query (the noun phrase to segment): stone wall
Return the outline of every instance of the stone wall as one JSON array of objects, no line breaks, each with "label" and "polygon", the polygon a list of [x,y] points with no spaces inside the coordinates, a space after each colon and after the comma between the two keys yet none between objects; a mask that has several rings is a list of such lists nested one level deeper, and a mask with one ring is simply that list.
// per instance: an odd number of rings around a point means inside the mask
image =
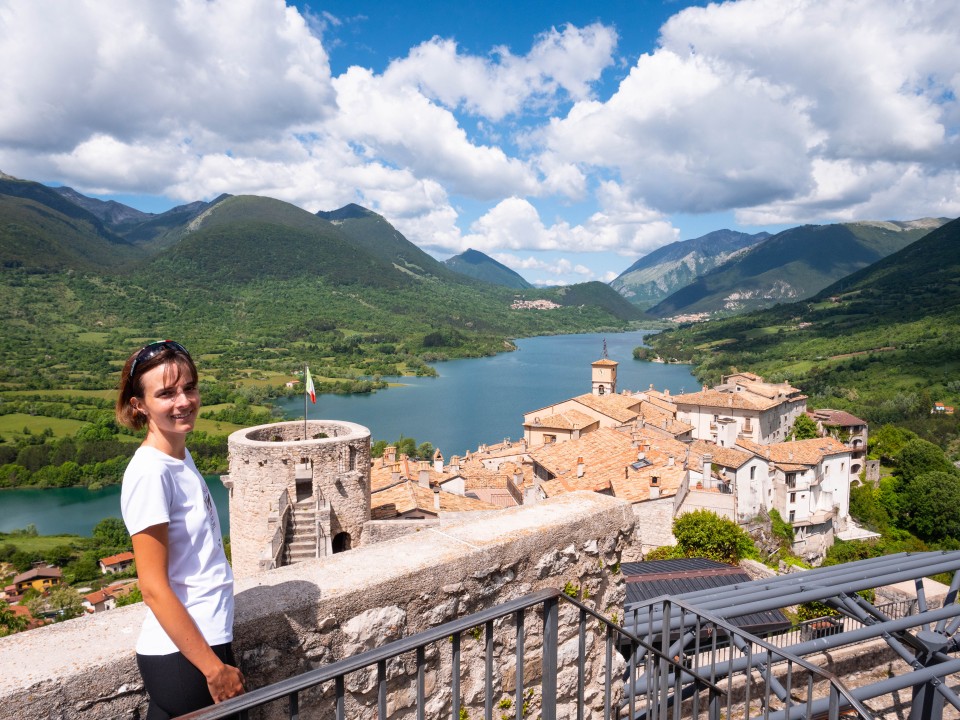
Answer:
[{"label": "stone wall", "polygon": [[238,578],[251,576],[259,572],[260,562],[275,530],[269,518],[276,515],[279,498],[285,489],[295,502],[298,492],[297,467],[309,462],[308,481],[301,484],[301,497],[306,489],[314,500],[321,497],[330,504],[330,538],[343,533],[351,545],[359,545],[364,523],[370,518],[370,431],[362,426],[344,421],[312,420],[307,425],[307,439],[304,439],[304,423],[300,421],[270,424],[239,430],[229,436],[229,475],[224,478],[229,490],[231,527],[230,534],[234,572]]},{"label": "stone wall", "polygon": [[[505,510],[493,518],[467,520],[324,558],[281,568],[237,581],[235,651],[251,685],[259,687],[326,664],[351,654],[547,587],[575,589],[603,614],[622,613],[623,579],[618,570],[622,549],[634,535],[635,519],[630,506],[607,496],[586,492],[563,495],[530,507]],[[0,639],[5,671],[0,674],[0,720],[12,720],[26,717],[94,720],[144,717],[145,699],[135,664],[134,647],[144,608],[139,604]],[[575,694],[576,628],[567,605],[561,612],[558,717],[567,717]],[[482,646],[467,633],[463,637],[462,694],[472,717],[480,717],[483,701]],[[447,646],[428,652],[429,718],[449,717],[451,701]],[[412,718],[413,662],[390,663],[391,717]],[[588,700],[595,709],[602,703],[603,644],[598,623],[589,624]],[[512,689],[510,623],[499,623],[495,672],[496,702]],[[370,717],[376,714],[372,675],[361,673],[347,680],[354,693],[346,714],[350,717]],[[302,700],[300,718],[329,717],[329,699],[310,694]],[[539,619],[528,612],[526,650],[538,659]],[[539,661],[530,657],[525,685],[537,687],[530,700],[535,712],[539,702]],[[286,712],[283,701],[270,718]]]},{"label": "stone wall", "polygon": [[625,549],[623,560],[629,562],[642,561],[645,554],[658,547],[677,544],[672,532],[672,525],[674,517],[674,498],[670,496],[659,499],[633,504],[632,509],[637,520],[635,536],[629,547]]}]

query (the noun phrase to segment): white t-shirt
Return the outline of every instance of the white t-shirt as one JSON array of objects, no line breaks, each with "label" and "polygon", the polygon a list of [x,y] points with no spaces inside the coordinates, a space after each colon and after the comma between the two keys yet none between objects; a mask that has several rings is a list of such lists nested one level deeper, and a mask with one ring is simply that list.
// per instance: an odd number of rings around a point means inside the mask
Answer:
[{"label": "white t-shirt", "polygon": [[[124,474],[121,497],[122,514],[129,533],[133,535],[154,525],[168,523],[168,574],[171,587],[193,618],[206,641],[212,646],[232,641],[233,620],[233,573],[225,556],[217,512],[207,487],[188,450],[182,461],[151,447],[141,446],[131,460]],[[178,651],[149,608],[135,649],[141,655],[164,655]]]}]

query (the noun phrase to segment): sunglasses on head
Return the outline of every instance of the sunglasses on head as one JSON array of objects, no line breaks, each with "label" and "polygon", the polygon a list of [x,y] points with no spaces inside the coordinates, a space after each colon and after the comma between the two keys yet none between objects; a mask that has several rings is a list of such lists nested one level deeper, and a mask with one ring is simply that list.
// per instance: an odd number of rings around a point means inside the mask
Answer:
[{"label": "sunglasses on head", "polygon": [[175,341],[169,340],[160,340],[149,344],[143,347],[138,353],[131,365],[129,377],[133,377],[138,365],[149,360],[165,350],[171,350],[190,357],[189,353],[182,345]]}]

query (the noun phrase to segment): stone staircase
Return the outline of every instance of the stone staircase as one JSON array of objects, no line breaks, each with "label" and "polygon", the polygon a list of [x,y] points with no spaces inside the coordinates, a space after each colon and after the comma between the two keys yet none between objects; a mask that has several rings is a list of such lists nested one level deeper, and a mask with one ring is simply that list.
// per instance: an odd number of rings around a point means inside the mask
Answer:
[{"label": "stone staircase", "polygon": [[293,504],[293,513],[284,538],[284,548],[283,564],[287,565],[330,554],[330,507],[328,503],[319,504],[313,497]]}]

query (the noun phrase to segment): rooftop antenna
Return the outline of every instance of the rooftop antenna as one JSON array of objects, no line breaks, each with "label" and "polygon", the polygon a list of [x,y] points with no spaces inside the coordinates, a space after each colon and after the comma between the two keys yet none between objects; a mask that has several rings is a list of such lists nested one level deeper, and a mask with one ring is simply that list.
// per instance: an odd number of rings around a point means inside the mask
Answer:
[{"label": "rooftop antenna", "polygon": [[603,344],[602,359],[609,359],[608,356],[607,343],[605,337],[603,340]]}]

